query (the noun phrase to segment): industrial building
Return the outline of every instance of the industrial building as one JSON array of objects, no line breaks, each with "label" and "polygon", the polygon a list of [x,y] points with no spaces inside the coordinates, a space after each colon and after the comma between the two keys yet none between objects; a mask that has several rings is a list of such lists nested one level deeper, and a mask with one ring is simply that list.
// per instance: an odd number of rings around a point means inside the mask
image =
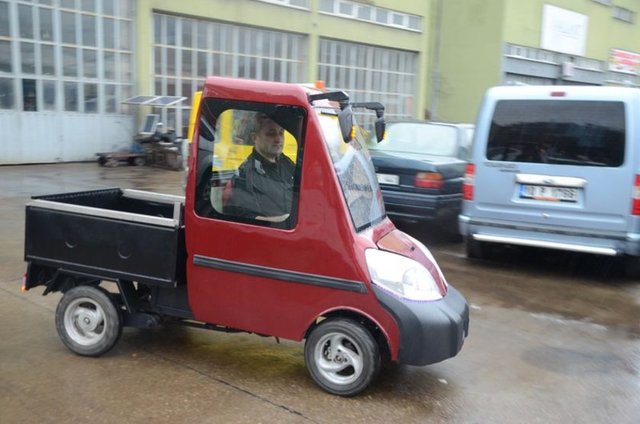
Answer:
[{"label": "industrial building", "polygon": [[[180,135],[185,134],[192,97],[207,74],[300,83],[322,80],[328,88],[347,90],[357,101],[382,101],[388,117],[426,118],[471,123],[485,88],[502,84],[579,84],[640,86],[640,3],[636,0],[278,0],[193,0],[178,2],[171,0],[0,0],[0,158],[0,164],[37,163],[94,160],[96,152],[127,149],[147,113],[158,112],[165,128],[172,128]],[[185,101],[161,110],[127,105],[121,102],[136,95],[185,97]]]}]

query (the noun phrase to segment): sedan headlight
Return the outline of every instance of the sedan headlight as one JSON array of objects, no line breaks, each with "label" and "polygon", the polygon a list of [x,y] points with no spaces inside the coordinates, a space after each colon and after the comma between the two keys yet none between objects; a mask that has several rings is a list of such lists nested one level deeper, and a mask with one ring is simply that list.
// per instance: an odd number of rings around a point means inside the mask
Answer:
[{"label": "sedan headlight", "polygon": [[395,295],[406,299],[418,301],[430,301],[442,299],[442,295],[437,283],[431,273],[421,264],[407,257],[393,253],[376,249],[366,249],[365,254],[366,260],[369,272],[373,283],[385,290]]}]

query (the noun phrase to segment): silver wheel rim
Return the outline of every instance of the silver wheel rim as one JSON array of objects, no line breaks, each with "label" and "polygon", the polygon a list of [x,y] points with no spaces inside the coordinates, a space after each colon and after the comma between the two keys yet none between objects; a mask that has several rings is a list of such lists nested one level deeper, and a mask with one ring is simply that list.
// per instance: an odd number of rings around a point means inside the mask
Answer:
[{"label": "silver wheel rim", "polygon": [[84,297],[73,300],[66,309],[64,315],[64,323],[65,329],[70,338],[76,343],[85,346],[94,345],[98,343],[105,337],[108,327],[108,323],[105,319],[105,313],[102,307],[95,301],[87,297]]},{"label": "silver wheel rim", "polygon": [[360,347],[352,338],[342,333],[334,333],[325,334],[315,346],[314,355],[314,359],[319,372],[323,378],[335,384],[342,385],[350,384],[357,380],[362,373],[363,367],[363,360]]}]

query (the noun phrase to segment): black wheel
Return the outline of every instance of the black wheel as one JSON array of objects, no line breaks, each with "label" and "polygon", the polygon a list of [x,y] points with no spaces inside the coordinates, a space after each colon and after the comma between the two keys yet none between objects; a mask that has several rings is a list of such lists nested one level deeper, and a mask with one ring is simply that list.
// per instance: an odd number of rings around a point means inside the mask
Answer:
[{"label": "black wheel", "polygon": [[82,285],[73,288],[66,292],[58,304],[55,315],[56,328],[63,343],[74,353],[84,356],[98,356],[107,352],[117,343],[122,331],[122,321],[120,311],[109,296],[108,292],[99,287]]},{"label": "black wheel", "polygon": [[640,277],[640,257],[628,256],[624,258],[624,271],[626,276],[631,277]]},{"label": "black wheel", "polygon": [[379,347],[369,331],[363,326],[355,321],[347,319],[330,319],[323,322],[312,331],[305,344],[305,362],[310,375],[317,384],[329,393],[344,396],[352,396],[364,391],[380,372],[381,358]]},{"label": "black wheel", "polygon": [[488,259],[489,257],[488,247],[486,243],[475,240],[471,235],[466,238],[466,254],[468,258],[483,259]]},{"label": "black wheel", "polygon": [[145,159],[143,156],[138,156],[133,159],[133,165],[137,166],[141,166],[145,165],[146,160]]},{"label": "black wheel", "polygon": [[440,224],[446,237],[446,240],[453,243],[462,243],[464,239],[463,235],[460,232],[457,216],[452,219],[448,219]]}]

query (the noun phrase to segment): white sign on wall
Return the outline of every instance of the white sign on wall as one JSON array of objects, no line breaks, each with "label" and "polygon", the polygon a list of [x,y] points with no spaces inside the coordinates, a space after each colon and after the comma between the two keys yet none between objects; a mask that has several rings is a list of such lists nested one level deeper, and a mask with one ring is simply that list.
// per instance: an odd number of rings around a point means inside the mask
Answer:
[{"label": "white sign on wall", "polygon": [[588,21],[588,17],[582,14],[550,5],[545,4],[543,8],[543,12],[541,34],[541,48],[544,49],[579,56],[584,56],[586,48],[586,41]]},{"label": "white sign on wall", "polygon": [[640,54],[618,49],[611,49],[609,59],[609,70],[636,75],[640,75]]}]

